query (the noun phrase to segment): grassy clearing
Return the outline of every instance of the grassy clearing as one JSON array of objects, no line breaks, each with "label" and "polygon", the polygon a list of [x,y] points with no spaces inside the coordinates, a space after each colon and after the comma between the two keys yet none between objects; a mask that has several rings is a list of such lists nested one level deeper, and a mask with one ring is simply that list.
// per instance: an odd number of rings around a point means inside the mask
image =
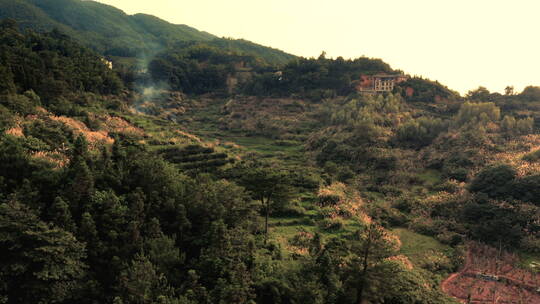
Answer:
[{"label": "grassy clearing", "polygon": [[275,141],[264,137],[254,136],[251,137],[230,135],[228,136],[224,134],[223,140],[232,141],[248,150],[257,152],[262,154],[269,155],[274,155],[279,154],[287,156],[288,155],[300,155],[303,148],[303,144],[299,143],[295,145],[288,145],[286,146],[280,145]]},{"label": "grassy clearing", "polygon": [[419,234],[405,228],[396,228],[391,231],[395,234],[401,239],[402,245],[400,252],[405,255],[410,259],[413,264],[418,265],[423,264],[427,257],[431,253],[435,251],[444,252],[450,250],[450,247],[443,244],[439,242],[435,239],[431,237]]}]

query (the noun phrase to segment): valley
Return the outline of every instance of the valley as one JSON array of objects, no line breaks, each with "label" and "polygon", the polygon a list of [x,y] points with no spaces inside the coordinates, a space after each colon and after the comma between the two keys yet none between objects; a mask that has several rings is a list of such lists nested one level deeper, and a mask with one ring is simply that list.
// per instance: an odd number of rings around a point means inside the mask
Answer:
[{"label": "valley", "polygon": [[436,81],[407,74],[376,58],[360,57],[352,59],[320,57],[302,58],[244,40],[220,38],[184,25],[175,25],[149,15],[128,15],[118,9],[92,1],[67,0],[55,1],[0,1],[0,60],[0,257],[0,303],[114,303],[159,304],[382,303],[402,304],[499,303],[538,303],[540,299],[538,273],[540,257],[540,87],[529,86],[519,93],[508,87],[504,95],[480,87],[463,95]]}]

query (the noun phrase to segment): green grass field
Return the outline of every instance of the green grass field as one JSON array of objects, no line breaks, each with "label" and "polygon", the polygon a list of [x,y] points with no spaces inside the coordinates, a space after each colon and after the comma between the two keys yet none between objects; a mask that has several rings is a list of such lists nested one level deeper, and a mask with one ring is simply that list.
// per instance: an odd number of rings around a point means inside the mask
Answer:
[{"label": "green grass field", "polygon": [[400,252],[405,255],[410,259],[413,264],[418,265],[422,264],[426,259],[428,255],[435,251],[442,252],[450,250],[450,247],[440,243],[435,239],[431,237],[419,234],[405,228],[396,228],[391,230],[395,234],[401,239],[402,245]]}]

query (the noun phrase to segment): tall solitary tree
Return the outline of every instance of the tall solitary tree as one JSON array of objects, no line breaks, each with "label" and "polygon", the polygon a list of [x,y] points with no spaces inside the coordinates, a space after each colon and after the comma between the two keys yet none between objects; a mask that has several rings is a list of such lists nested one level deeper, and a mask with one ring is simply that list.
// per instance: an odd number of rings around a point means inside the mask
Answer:
[{"label": "tall solitary tree", "polygon": [[509,96],[514,95],[514,87],[512,86],[508,86],[506,87],[505,88],[505,95]]},{"label": "tall solitary tree", "polygon": [[268,220],[273,208],[280,203],[286,202],[291,198],[293,191],[289,174],[285,171],[269,167],[257,167],[246,169],[241,178],[241,183],[248,191],[251,195],[253,199],[260,201],[262,206],[265,217],[265,244],[268,237]]},{"label": "tall solitary tree", "polygon": [[363,230],[359,230],[353,237],[354,241],[351,249],[355,256],[350,266],[354,277],[358,274],[357,287],[357,303],[362,304],[366,297],[365,292],[367,284],[370,282],[370,272],[388,257],[396,254],[399,249],[400,245],[399,239],[388,233],[380,226],[371,222]]}]

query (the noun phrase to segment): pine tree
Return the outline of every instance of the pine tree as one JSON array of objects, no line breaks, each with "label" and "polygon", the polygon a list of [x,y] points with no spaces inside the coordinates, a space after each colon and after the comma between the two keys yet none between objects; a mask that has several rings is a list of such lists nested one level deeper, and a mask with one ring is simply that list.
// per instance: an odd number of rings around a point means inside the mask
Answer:
[{"label": "pine tree", "polygon": [[49,219],[57,226],[67,231],[74,232],[76,231],[76,226],[72,218],[69,208],[68,204],[60,197],[56,197],[53,203],[49,209],[48,212]]},{"label": "pine tree", "polygon": [[87,160],[88,158],[88,143],[85,136],[81,134],[75,139],[74,146],[72,152],[72,159],[76,162],[80,159]]},{"label": "pine tree", "polygon": [[72,213],[75,217],[79,217],[83,212],[87,211],[94,191],[94,178],[84,159],[77,156],[67,169],[66,178],[66,184],[64,193],[64,197],[68,198],[71,205]]},{"label": "pine tree", "polygon": [[398,238],[393,236],[387,232],[380,226],[374,223],[370,223],[362,230],[356,232],[353,239],[355,240],[351,248],[352,251],[356,256],[350,265],[352,271],[351,274],[357,277],[357,295],[356,300],[358,304],[362,304],[367,297],[366,290],[367,285],[376,282],[370,275],[373,268],[390,256],[395,255],[399,249],[400,243]]},{"label": "pine tree", "polygon": [[165,278],[163,275],[156,271],[155,266],[150,262],[146,256],[137,254],[131,262],[130,266],[121,274],[118,283],[121,294],[121,298],[127,303],[144,304],[156,303],[158,299],[163,298],[162,301],[168,298],[172,298],[174,295],[173,289],[169,287]]},{"label": "pine tree", "polygon": [[89,251],[89,255],[95,256],[99,256],[102,251],[102,245],[98,235],[98,233],[96,228],[96,224],[91,214],[85,211],[82,215],[78,231],[78,235],[83,242],[84,240],[87,244],[87,247],[91,249]]}]

